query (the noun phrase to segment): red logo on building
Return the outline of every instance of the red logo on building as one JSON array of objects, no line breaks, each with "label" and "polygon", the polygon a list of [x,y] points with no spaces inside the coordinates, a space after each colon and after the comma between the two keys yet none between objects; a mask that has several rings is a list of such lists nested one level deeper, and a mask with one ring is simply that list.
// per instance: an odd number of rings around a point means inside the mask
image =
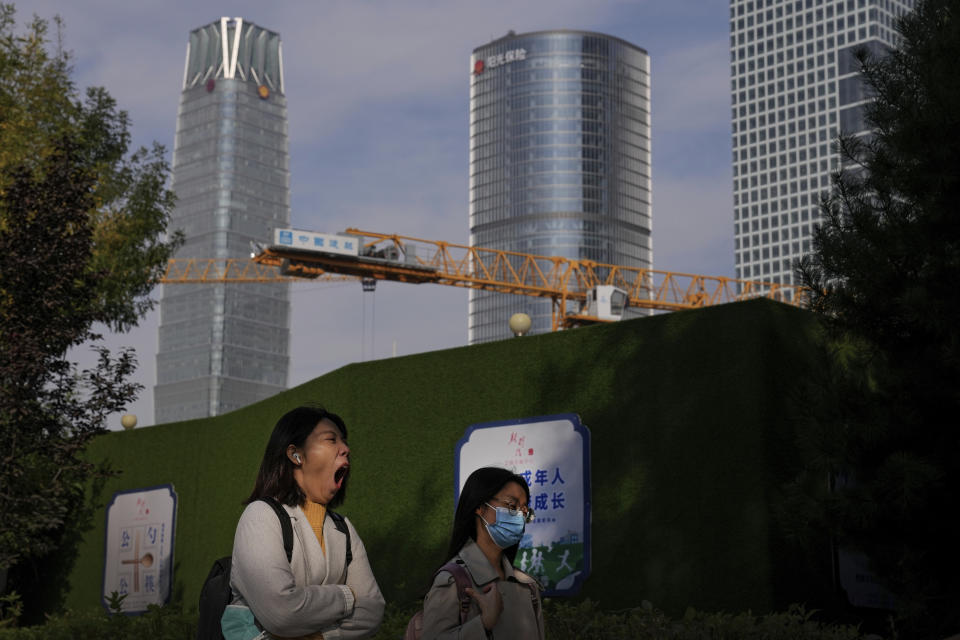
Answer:
[{"label": "red logo on building", "polygon": [[474,74],[476,75],[483,74],[485,66],[483,60],[476,60],[474,67]]}]

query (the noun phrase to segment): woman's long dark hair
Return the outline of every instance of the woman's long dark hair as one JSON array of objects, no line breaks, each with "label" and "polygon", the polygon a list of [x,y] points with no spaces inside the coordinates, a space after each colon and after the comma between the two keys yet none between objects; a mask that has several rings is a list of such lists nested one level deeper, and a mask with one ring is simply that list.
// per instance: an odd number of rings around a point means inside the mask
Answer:
[{"label": "woman's long dark hair", "polygon": [[[494,467],[484,467],[471,472],[460,494],[455,516],[451,540],[447,555],[448,559],[455,556],[469,539],[476,541],[476,509],[491,499],[509,482],[515,482],[521,486],[525,492],[529,503],[529,488],[524,477],[502,468]],[[503,551],[512,564],[519,545],[513,545]]]},{"label": "woman's long dark hair", "polygon": [[[288,412],[280,418],[273,430],[263,456],[253,491],[243,504],[248,504],[264,497],[272,497],[289,506],[302,506],[307,499],[293,477],[294,465],[287,456],[287,450],[291,444],[298,448],[303,447],[305,441],[321,421],[327,419],[340,429],[343,439],[347,439],[347,429],[342,418],[318,406],[302,406]],[[342,487],[326,507],[334,508],[342,504],[345,497],[349,472],[344,477]]]}]

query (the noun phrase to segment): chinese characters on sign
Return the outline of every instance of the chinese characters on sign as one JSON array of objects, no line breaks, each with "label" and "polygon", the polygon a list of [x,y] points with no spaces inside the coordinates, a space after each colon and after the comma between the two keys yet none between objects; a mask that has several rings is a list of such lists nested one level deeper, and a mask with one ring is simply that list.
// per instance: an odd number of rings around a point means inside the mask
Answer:
[{"label": "chinese characters on sign", "polygon": [[483,60],[477,60],[474,65],[473,72],[478,75],[488,68],[491,69],[516,61],[526,60],[527,51],[521,47],[504,53],[494,54]]},{"label": "chinese characters on sign", "polygon": [[563,486],[555,487],[556,484],[565,485],[558,466],[552,471],[553,479],[548,481],[551,472],[546,469],[526,469],[518,473],[526,479],[530,488],[531,498],[530,508],[534,510],[538,517],[539,522],[541,517],[546,521],[553,521],[547,520],[546,511],[551,510],[555,511],[564,509],[566,499]]},{"label": "chinese characters on sign", "polygon": [[275,229],[275,244],[292,248],[355,256],[359,254],[359,243],[355,237],[335,234],[327,234],[289,229]]},{"label": "chinese characters on sign", "polygon": [[171,484],[157,487],[115,493],[106,511],[106,536],[102,602],[107,609],[107,598],[114,592],[126,596],[122,604],[122,612],[133,613],[146,611],[149,604],[165,605],[170,599],[176,495]]},{"label": "chinese characters on sign", "polygon": [[535,519],[526,526],[515,563],[518,568],[536,577],[546,588],[546,595],[574,595],[590,572],[590,537],[589,432],[574,413],[472,425],[458,444],[455,464],[456,498],[470,473],[483,466],[505,467],[526,479],[530,494],[530,507],[535,513]]}]

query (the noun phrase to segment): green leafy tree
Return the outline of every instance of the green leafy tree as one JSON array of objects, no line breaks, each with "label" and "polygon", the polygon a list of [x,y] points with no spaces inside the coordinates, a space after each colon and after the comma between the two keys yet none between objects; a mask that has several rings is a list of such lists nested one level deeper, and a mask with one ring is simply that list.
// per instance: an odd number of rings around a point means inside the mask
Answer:
[{"label": "green leafy tree", "polygon": [[[101,472],[81,457],[90,438],[103,431],[105,418],[133,401],[140,387],[128,380],[136,365],[132,351],[110,354],[93,328],[101,324],[119,332],[131,328],[154,303],[148,297],[180,238],[164,235],[174,199],[166,184],[169,169],[160,146],[130,154],[129,118],[103,88],[89,89],[81,96],[71,79],[70,56],[50,36],[48,23],[35,17],[23,34],[16,33],[14,6],[0,4],[0,573],[10,569],[11,582],[75,534],[85,512],[87,481]],[[69,348],[91,343],[99,355],[95,366],[81,372],[65,357]]]},{"label": "green leafy tree", "polygon": [[812,292],[811,307],[824,316],[832,347],[828,389],[820,393],[820,408],[804,433],[819,471],[843,479],[827,499],[798,507],[798,513],[813,515],[815,524],[835,533],[839,545],[865,553],[898,599],[903,623],[919,634],[960,633],[960,519],[956,516],[960,484],[960,298],[955,294],[960,280],[960,74],[960,0],[923,0],[898,23],[903,45],[882,57],[859,52],[862,76],[875,98],[864,110],[873,135],[839,139],[844,169],[835,176],[833,189],[822,205],[824,220],[814,236],[814,252],[799,265],[802,279]]}]

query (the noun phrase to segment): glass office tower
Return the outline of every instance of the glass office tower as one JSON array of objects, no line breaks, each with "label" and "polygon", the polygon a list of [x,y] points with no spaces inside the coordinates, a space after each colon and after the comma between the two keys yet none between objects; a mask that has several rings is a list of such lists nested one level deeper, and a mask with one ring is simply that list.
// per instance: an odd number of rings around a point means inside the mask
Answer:
[{"label": "glass office tower", "polygon": [[897,44],[894,20],[913,8],[914,0],[732,0],[730,4],[732,128],[735,254],[736,277],[789,284],[795,281],[794,262],[811,249],[811,232],[820,217],[819,196],[830,189],[830,176],[839,166],[840,158],[832,146],[839,133],[870,135],[863,120],[863,106],[867,100],[852,52],[862,45],[877,54]]},{"label": "glass office tower", "polygon": [[[173,162],[173,187],[178,199],[170,227],[184,230],[186,240],[177,258],[248,258],[251,241],[271,242],[274,228],[289,225],[289,156],[280,35],[238,18],[224,18],[190,33],[177,123]],[[286,387],[289,361],[289,315],[288,284],[231,284],[165,285],[161,301],[154,416],[157,423],[219,415],[275,394]]]},{"label": "glass office tower", "polygon": [[[471,59],[470,104],[470,241],[472,246],[646,268],[652,267],[651,225],[650,102],[649,58],[645,50],[605,34],[565,30],[510,34],[475,49]],[[473,290],[469,291],[469,338],[470,344],[512,337],[507,324],[512,313],[527,312],[532,318],[532,334],[551,330],[551,300]]]}]

